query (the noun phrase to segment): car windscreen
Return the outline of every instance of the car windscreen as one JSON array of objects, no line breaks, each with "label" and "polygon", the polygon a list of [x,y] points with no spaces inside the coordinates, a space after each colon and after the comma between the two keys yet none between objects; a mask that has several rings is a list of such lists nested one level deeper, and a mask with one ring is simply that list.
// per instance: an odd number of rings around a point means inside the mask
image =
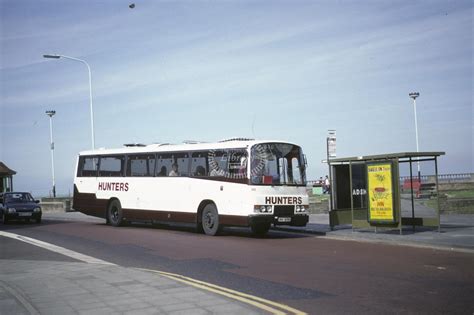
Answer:
[{"label": "car windscreen", "polygon": [[34,202],[34,200],[30,194],[28,193],[13,193],[9,194],[5,194],[4,197],[4,202],[7,203],[25,203]]}]

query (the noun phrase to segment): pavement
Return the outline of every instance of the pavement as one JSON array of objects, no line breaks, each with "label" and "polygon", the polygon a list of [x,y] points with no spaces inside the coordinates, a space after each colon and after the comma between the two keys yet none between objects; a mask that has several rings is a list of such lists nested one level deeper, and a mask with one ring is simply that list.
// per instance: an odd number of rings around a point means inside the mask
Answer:
[{"label": "pavement", "polygon": [[367,229],[352,229],[351,225],[336,226],[333,231],[329,228],[329,214],[311,214],[309,221],[306,227],[281,227],[277,229],[281,230],[308,233],[322,236],[326,238],[352,241],[382,243],[388,245],[419,247],[441,250],[445,250],[474,253],[474,215],[470,214],[457,214],[441,215],[441,227],[440,232],[435,228],[416,227],[414,231],[411,226],[404,226],[400,236],[398,229],[383,230]]},{"label": "pavement", "polygon": [[211,292],[204,291],[186,284],[150,272],[115,266],[77,262],[34,261],[22,260],[18,261],[0,260],[0,314],[143,314],[214,314],[218,313],[233,314],[260,314],[264,312],[253,307]]},{"label": "pavement", "polygon": [[[0,235],[0,314],[168,314],[254,314],[275,313],[280,310],[290,314],[287,309],[280,309],[270,303],[260,302],[231,291],[176,275],[124,267],[101,261],[81,261],[81,259],[66,258],[53,257],[46,260],[35,258],[35,251],[40,251],[42,256],[47,249],[42,248]],[[354,230],[349,226],[341,226],[332,231],[329,226],[328,214],[311,214],[307,227],[280,227],[279,230],[314,234],[321,237],[348,241],[373,242],[401,246],[412,246],[474,253],[474,215],[441,215],[441,234],[437,229],[405,228],[401,236],[398,230],[374,233],[374,230]],[[86,216],[77,212],[44,213],[44,220],[84,220],[92,222],[101,222],[105,220]],[[23,256],[16,260],[9,259],[9,247],[18,250],[18,246],[25,247]]]},{"label": "pavement", "polygon": [[[243,298],[233,293],[226,292],[224,288],[204,284],[176,275],[147,270],[123,267],[96,259],[88,262],[66,256],[27,243],[10,237],[4,237],[9,233],[1,232],[0,238],[0,314],[46,314],[50,315],[79,314],[83,315],[98,314],[236,314],[260,314],[269,313],[260,307],[256,307],[258,303],[248,298]],[[15,251],[22,259],[9,259]]]}]

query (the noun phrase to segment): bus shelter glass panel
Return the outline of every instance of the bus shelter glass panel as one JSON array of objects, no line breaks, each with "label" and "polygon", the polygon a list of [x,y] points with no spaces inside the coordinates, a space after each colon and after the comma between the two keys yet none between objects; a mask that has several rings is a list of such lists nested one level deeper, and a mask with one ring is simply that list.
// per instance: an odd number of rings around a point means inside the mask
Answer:
[{"label": "bus shelter glass panel", "polygon": [[[352,205],[354,209],[367,209],[367,188],[366,165],[361,163],[357,164],[348,165],[350,164],[333,165],[332,169],[333,171],[333,182],[335,186],[333,190],[335,192],[334,201],[334,209],[351,209],[351,197],[352,199]],[[352,174],[352,191],[351,188],[351,172]],[[351,166],[353,170],[349,170]]]},{"label": "bus shelter glass panel", "polygon": [[435,167],[434,161],[426,161],[420,162],[420,177],[418,177],[418,166],[415,158],[411,162],[411,166],[409,162],[400,163],[400,187],[401,207],[402,217],[421,217],[425,218],[430,217],[436,217],[438,212],[438,199],[436,185]]}]

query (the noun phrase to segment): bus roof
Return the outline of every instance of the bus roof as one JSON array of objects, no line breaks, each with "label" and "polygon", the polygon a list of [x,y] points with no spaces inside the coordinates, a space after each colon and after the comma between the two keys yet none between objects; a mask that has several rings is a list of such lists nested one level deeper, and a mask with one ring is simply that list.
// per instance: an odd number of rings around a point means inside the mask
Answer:
[{"label": "bus roof", "polygon": [[138,144],[127,144],[120,148],[110,148],[112,149],[101,148],[94,150],[81,151],[78,155],[106,155],[136,153],[170,152],[189,151],[228,149],[235,148],[248,148],[254,145],[264,143],[285,143],[295,145],[297,145],[287,141],[273,140],[266,140],[244,139],[236,138],[238,139],[228,139],[217,142],[205,142],[187,141],[180,144],[158,143],[148,145]]}]

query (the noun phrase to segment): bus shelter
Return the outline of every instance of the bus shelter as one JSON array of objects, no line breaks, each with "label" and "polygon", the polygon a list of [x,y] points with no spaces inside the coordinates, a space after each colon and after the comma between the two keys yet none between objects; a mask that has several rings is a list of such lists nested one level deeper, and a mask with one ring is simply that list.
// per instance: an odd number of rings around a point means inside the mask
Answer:
[{"label": "bus shelter", "polygon": [[[332,159],[328,160],[331,177],[331,197],[329,217],[331,229],[339,225],[351,224],[353,229],[363,229],[370,228],[375,230],[380,229],[398,229],[402,235],[402,226],[412,226],[414,231],[416,226],[435,227],[440,231],[440,220],[438,174],[438,158],[445,152],[404,152],[398,153]],[[434,172],[433,182],[421,181],[420,167],[425,172]],[[406,174],[404,182],[400,181],[400,173]]]},{"label": "bus shelter", "polygon": [[0,160],[0,193],[1,193],[14,190],[13,189],[13,177],[16,173],[16,172],[8,167],[2,162]]}]

